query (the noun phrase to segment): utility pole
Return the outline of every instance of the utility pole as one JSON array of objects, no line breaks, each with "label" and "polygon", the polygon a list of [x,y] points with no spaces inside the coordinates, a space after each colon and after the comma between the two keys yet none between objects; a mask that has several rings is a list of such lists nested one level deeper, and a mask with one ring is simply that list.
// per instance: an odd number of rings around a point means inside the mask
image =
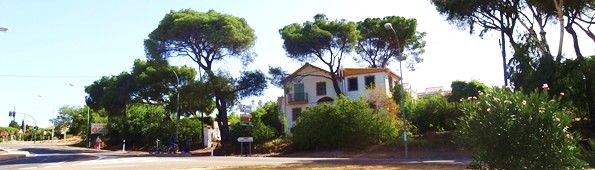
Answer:
[{"label": "utility pole", "polygon": [[[179,110],[180,102],[179,89],[180,81],[178,76],[175,70],[172,70],[174,74],[176,77],[177,82],[176,87],[176,92],[177,96],[176,107],[176,141],[179,141],[178,137],[179,133],[179,121],[180,117]],[[176,152],[177,154],[177,149],[178,147],[176,144]]]},{"label": "utility pole", "polygon": [[86,139],[87,147],[88,147],[92,146],[90,144],[90,121],[89,106],[87,106],[87,129],[86,133],[87,131]]}]

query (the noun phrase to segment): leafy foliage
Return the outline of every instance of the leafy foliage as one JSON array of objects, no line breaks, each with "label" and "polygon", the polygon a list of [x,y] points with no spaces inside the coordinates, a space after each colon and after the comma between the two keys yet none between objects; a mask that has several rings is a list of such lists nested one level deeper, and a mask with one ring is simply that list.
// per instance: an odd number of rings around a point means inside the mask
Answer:
[{"label": "leafy foliage", "polygon": [[[358,46],[356,47],[356,51],[360,56],[355,57],[356,61],[367,63],[369,67],[376,68],[386,68],[393,61],[398,61],[397,56],[401,56],[401,61],[408,60],[410,61],[410,68],[414,68],[412,64],[419,63],[424,60],[418,56],[424,52],[425,42],[423,39],[427,33],[423,32],[416,32],[417,23],[416,19],[408,19],[396,16],[388,16],[381,19],[379,18],[367,18],[363,21],[357,23],[357,29],[361,37],[358,41]],[[387,30],[384,26],[385,23],[391,23],[396,32],[398,40],[396,39],[392,30]]]},{"label": "leafy foliage", "polygon": [[373,143],[377,140],[376,135],[380,136],[380,140],[385,141],[394,141],[402,132],[396,127],[400,127],[396,119],[387,112],[381,112],[377,114],[370,108],[368,103],[364,99],[351,100],[342,95],[332,104],[322,104],[307,108],[300,116],[292,130],[292,137],[293,145],[296,150],[327,149],[345,148],[355,146],[359,146]]},{"label": "leafy foliage", "polygon": [[459,81],[452,81],[451,86],[452,92],[448,99],[449,102],[458,102],[462,100],[460,99],[466,99],[467,97],[474,96],[478,96],[479,92],[488,92],[489,88],[484,84],[478,81],[474,80],[470,81],[471,82]]},{"label": "leafy foliage", "polygon": [[164,16],[157,28],[149,34],[149,39],[145,40],[145,50],[149,59],[154,60],[166,60],[171,57],[188,57],[198,64],[200,68],[204,70],[207,76],[210,94],[215,97],[215,106],[220,114],[218,114],[218,122],[221,129],[221,136],[223,141],[229,141],[229,131],[228,124],[227,109],[232,106],[235,99],[237,98],[248,97],[245,95],[260,95],[266,86],[266,81],[263,74],[258,71],[252,72],[248,71],[242,73],[242,77],[238,78],[236,83],[230,76],[222,76],[213,70],[213,63],[222,61],[232,58],[239,58],[245,66],[253,61],[255,56],[251,50],[256,39],[254,31],[247,23],[245,19],[226,14],[224,14],[211,10],[204,12],[199,12],[189,9],[185,9],[178,11],[172,11]]},{"label": "leafy foliage", "polygon": [[281,111],[279,107],[278,103],[270,101],[266,103],[260,108],[256,110],[258,111],[262,110],[263,114],[259,117],[265,125],[269,126],[274,130],[276,138],[284,135],[285,133],[285,128],[287,125],[287,121],[285,115]]},{"label": "leafy foliage", "polygon": [[8,126],[9,127],[15,128],[19,128],[21,126],[18,124],[19,123],[14,120],[11,120],[11,121]]},{"label": "leafy foliage", "polygon": [[579,151],[576,144],[576,135],[568,131],[572,119],[568,114],[569,110],[560,104],[560,97],[556,97],[550,100],[548,93],[548,87],[544,85],[544,90],[537,90],[528,95],[506,89],[495,88],[491,93],[483,94],[475,98],[470,98],[463,103],[464,117],[458,127],[458,132],[456,136],[456,141],[472,154],[474,163],[472,163],[473,168],[508,169],[551,169],[582,168],[582,163],[576,157]]},{"label": "leafy foliage", "polygon": [[448,102],[446,98],[440,95],[431,95],[417,100],[414,108],[413,112],[409,112],[409,118],[413,124],[418,128],[418,134],[423,134],[427,131],[449,131],[455,129],[455,121],[461,117],[462,113],[456,108],[455,103]]},{"label": "leafy foliage", "polygon": [[350,53],[355,48],[357,39],[359,38],[356,28],[356,23],[342,20],[329,21],[327,17],[323,14],[318,14],[314,16],[314,21],[307,21],[302,24],[294,23],[286,26],[279,30],[281,37],[284,41],[283,47],[286,51],[288,56],[289,57],[300,62],[313,62],[319,60],[325,64],[331,73],[330,79],[332,80],[334,89],[337,95],[343,94],[342,93],[337,82],[338,73],[344,54]]},{"label": "leafy foliage", "polygon": [[269,65],[269,68],[267,80],[269,80],[270,83],[279,88],[284,88],[283,80],[290,75],[290,74],[281,67],[274,67]]},{"label": "leafy foliage", "polygon": [[[401,98],[401,90],[403,89],[398,81],[397,82],[396,80],[395,85],[391,91],[392,98],[399,106],[399,116],[402,116],[402,109],[401,109],[403,106],[400,106]],[[411,113],[413,110],[415,106],[415,103],[413,98],[410,93],[410,91],[404,91],[403,96],[404,100],[404,108],[406,113]]]}]

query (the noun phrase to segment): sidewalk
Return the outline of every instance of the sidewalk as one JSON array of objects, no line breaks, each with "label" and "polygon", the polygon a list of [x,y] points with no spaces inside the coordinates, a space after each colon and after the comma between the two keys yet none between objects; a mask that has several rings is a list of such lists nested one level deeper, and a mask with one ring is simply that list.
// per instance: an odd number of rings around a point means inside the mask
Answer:
[{"label": "sidewalk", "polygon": [[25,151],[20,151],[12,149],[7,149],[0,147],[0,161],[3,161],[15,159],[24,158],[29,156],[29,152]]}]

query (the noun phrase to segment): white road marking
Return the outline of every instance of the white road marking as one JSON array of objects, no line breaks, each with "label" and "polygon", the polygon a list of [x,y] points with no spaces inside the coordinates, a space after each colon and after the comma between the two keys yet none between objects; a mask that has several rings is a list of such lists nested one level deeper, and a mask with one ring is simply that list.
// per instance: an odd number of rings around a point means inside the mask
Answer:
[{"label": "white road marking", "polygon": [[37,169],[37,167],[29,167],[27,168],[18,168],[21,169]]},{"label": "white road marking", "polygon": [[66,162],[63,161],[61,162],[51,163],[47,163],[41,165],[43,166],[55,166],[60,165]]},{"label": "white road marking", "polygon": [[130,167],[136,167],[141,165],[121,165],[113,166],[107,165],[109,166],[103,166],[87,167],[84,168],[88,169],[108,169],[115,168]]},{"label": "white road marking", "polygon": [[115,157],[117,158],[101,158],[99,159],[80,162],[72,165],[70,166],[79,166],[98,165],[102,165],[102,166],[106,165],[125,164],[129,164],[137,162],[140,163],[150,163],[155,162],[170,161],[183,162],[194,161],[189,159],[171,158],[167,158],[145,157],[133,157],[125,158],[127,157],[119,158]]}]

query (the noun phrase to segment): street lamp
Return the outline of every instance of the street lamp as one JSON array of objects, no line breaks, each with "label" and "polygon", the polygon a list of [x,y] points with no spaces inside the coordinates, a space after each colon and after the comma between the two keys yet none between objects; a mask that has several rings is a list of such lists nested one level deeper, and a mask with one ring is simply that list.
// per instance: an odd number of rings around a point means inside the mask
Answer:
[{"label": "street lamp", "polygon": [[400,105],[403,118],[404,138],[404,149],[405,157],[406,159],[408,155],[407,138],[407,134],[406,117],[406,113],[404,107],[404,91],[403,82],[402,63],[402,59],[400,53],[401,53],[399,40],[395,30],[394,29],[391,23],[385,23],[384,26],[386,29],[391,30],[394,34],[396,40],[397,46],[397,56],[399,61],[400,81],[401,90],[400,91]]},{"label": "street lamp", "polygon": [[0,31],[2,32],[6,32],[10,30],[10,28],[6,27],[0,27]]},{"label": "street lamp", "polygon": [[[51,139],[50,141],[52,144],[53,140],[53,139],[55,131],[55,113],[54,109],[56,109],[52,107],[52,126]],[[43,97],[43,94],[38,94],[38,97],[41,98]]]},{"label": "street lamp", "polygon": [[[90,128],[91,130],[90,123],[90,108],[91,107],[87,106],[87,122],[86,135],[86,139],[87,147],[89,148],[91,147],[90,134]],[[69,86],[74,87],[75,85],[71,83],[69,83]],[[85,96],[85,99],[89,98],[87,97],[89,96]]]},{"label": "street lamp", "polygon": [[[179,93],[179,89],[180,81],[178,76],[175,70],[172,70],[175,76],[177,81],[176,88],[177,99],[176,104],[176,141],[178,141],[179,125],[179,116],[180,118],[179,112],[180,98]],[[178,146],[176,144],[176,153],[177,151]]]}]

